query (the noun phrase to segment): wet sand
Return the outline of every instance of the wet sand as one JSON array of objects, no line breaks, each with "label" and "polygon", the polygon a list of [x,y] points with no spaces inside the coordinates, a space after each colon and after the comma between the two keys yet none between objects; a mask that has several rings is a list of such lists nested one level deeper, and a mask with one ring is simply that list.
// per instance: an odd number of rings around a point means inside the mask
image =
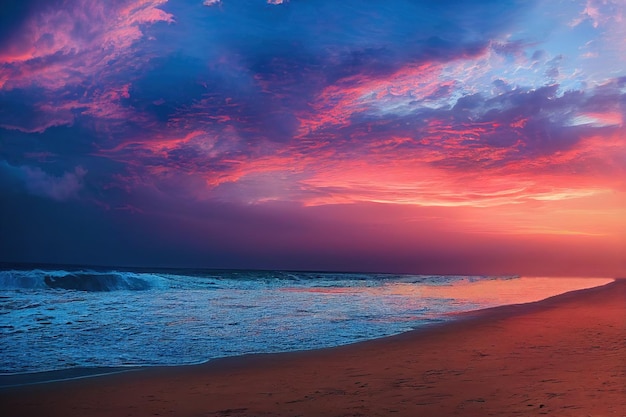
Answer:
[{"label": "wet sand", "polygon": [[[0,390],[0,415],[8,417],[49,416],[347,416],[507,416],[530,415],[577,416],[626,416],[626,280],[618,280],[606,286],[569,293],[535,303],[495,308],[465,315],[456,321],[401,335],[331,349],[267,355],[255,355],[212,361],[205,365],[147,368],[95,377],[44,383],[46,375],[39,375],[37,380],[22,379],[19,383],[38,382]],[[54,380],[64,375],[56,373]]]}]

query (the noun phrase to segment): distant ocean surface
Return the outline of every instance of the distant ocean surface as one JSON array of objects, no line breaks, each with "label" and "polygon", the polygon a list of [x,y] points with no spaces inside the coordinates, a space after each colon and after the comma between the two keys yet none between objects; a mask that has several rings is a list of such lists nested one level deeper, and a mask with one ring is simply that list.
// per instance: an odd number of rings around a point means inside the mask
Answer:
[{"label": "distant ocean surface", "polygon": [[278,352],[336,346],[400,333],[433,323],[454,319],[456,313],[507,304],[535,301],[568,291],[606,284],[611,279],[448,276],[265,271],[158,270],[49,267],[42,268],[0,268],[0,373],[7,374],[78,368],[148,365],[172,365],[198,363],[215,358],[253,353]]}]

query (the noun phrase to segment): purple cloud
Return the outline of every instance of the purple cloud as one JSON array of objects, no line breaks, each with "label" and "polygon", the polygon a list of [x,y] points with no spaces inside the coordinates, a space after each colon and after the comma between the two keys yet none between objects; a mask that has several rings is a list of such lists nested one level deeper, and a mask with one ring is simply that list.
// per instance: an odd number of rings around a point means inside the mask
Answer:
[{"label": "purple cloud", "polygon": [[59,176],[52,175],[47,173],[38,167],[26,166],[13,166],[3,161],[0,164],[0,169],[19,180],[29,193],[59,201],[64,201],[78,197],[80,191],[84,185],[84,178],[88,171],[79,165],[71,172],[66,172]]},{"label": "purple cloud", "polygon": [[[624,180],[626,78],[624,78],[623,30],[618,17],[625,11],[620,2],[576,0],[557,14],[555,3],[547,0],[478,2],[399,0],[122,0],[102,3],[80,0],[26,2],[13,21],[0,27],[0,190],[15,196],[12,214],[36,200],[43,208],[58,204],[73,213],[81,206],[102,211],[110,224],[121,224],[120,231],[137,219],[133,242],[141,243],[140,231],[163,225],[157,234],[164,242],[183,242],[187,236],[196,249],[211,235],[216,241],[206,245],[218,253],[222,241],[234,254],[247,240],[246,255],[259,259],[271,252],[290,249],[303,236],[315,234],[319,253],[325,238],[333,240],[332,229],[355,239],[337,240],[337,251],[351,240],[368,241],[363,225],[375,222],[377,215],[368,215],[364,223],[357,221],[365,206],[367,212],[406,219],[414,213],[420,225],[394,244],[398,252],[427,221],[423,219],[460,217],[463,220],[431,230],[432,237],[451,230],[606,234],[606,225],[590,227],[591,220],[577,222],[582,213],[619,223],[619,203]],[[258,255],[269,229],[277,229],[267,253]],[[404,231],[402,224],[379,228],[370,236],[383,239],[386,230]],[[307,254],[306,244],[292,253]],[[315,231],[299,223],[313,222]]]}]

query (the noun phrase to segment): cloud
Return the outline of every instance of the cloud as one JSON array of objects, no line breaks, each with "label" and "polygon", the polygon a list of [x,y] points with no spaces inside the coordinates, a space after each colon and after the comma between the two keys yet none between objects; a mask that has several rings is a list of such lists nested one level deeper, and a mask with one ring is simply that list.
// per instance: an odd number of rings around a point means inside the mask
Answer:
[{"label": "cloud", "polygon": [[0,170],[20,181],[29,193],[59,201],[64,201],[75,198],[83,187],[83,179],[88,172],[83,167],[78,166],[71,172],[65,172],[59,176],[52,175],[47,173],[38,167],[26,166],[13,166],[4,161],[0,162]]},{"label": "cloud", "polygon": [[[222,255],[258,266],[271,256],[277,259],[318,257],[317,265],[329,265],[320,260],[352,257],[355,266],[385,246],[414,260],[416,244],[425,258],[445,253],[460,234],[472,234],[463,245],[493,256],[492,246],[475,246],[475,235],[520,235],[615,236],[624,221],[626,93],[623,8],[621,2],[576,0],[566,7],[549,0],[518,1],[321,0],[311,1],[225,0],[119,0],[102,3],[84,0],[24,0],[0,19],[0,162],[0,191],[11,196],[11,218],[18,217],[25,229],[38,236],[30,219],[61,205],[55,231],[66,229],[84,208],[90,213],[84,224],[103,216],[125,233],[111,234],[109,249],[131,264],[138,262],[118,248],[117,236],[131,236],[124,249],[143,246],[142,260],[176,249],[178,261],[195,250],[195,262],[221,262]],[[442,250],[427,249],[435,237]],[[92,226],[98,233],[111,233],[106,227]],[[31,250],[24,245],[12,253]]]},{"label": "cloud", "polygon": [[54,106],[48,103],[40,103],[41,96],[30,92],[15,90],[10,92],[0,93],[0,128],[10,130],[16,130],[28,133],[41,133],[52,127],[72,125],[75,119],[75,116],[70,109],[63,106]]},{"label": "cloud", "polygon": [[100,120],[147,120],[131,108],[122,104],[129,99],[131,85],[124,65],[142,66],[136,56],[139,41],[144,38],[148,27],[158,22],[173,23],[173,16],[160,8],[167,0],[132,0],[97,4],[83,0],[75,0],[62,5],[52,2],[29,8],[33,11],[24,18],[15,32],[4,36],[0,49],[0,100],[7,103],[3,116],[0,111],[0,127],[40,133],[53,126],[72,125],[81,115]]},{"label": "cloud", "polygon": [[143,26],[160,22],[173,23],[173,16],[158,8],[167,0],[135,0],[118,3],[95,3],[84,0],[69,2],[68,7],[61,7],[55,4],[40,8],[22,23],[22,28],[5,42],[0,51],[0,88],[7,89],[25,87],[32,84],[51,89],[58,89],[70,84],[77,84],[83,82],[87,76],[103,71],[110,71],[107,67],[114,66],[114,62],[126,54],[135,42],[143,37]]},{"label": "cloud", "polygon": [[[509,88],[492,95],[477,94],[454,100],[450,92],[440,92],[440,66],[429,66],[416,70],[400,71],[396,77],[354,79],[342,86],[325,90],[309,114],[301,114],[301,129],[294,141],[250,143],[250,137],[240,134],[249,124],[240,125],[232,120],[239,109],[213,126],[171,136],[149,134],[103,151],[99,155],[127,164],[133,172],[125,186],[144,186],[146,182],[200,200],[215,200],[258,204],[270,201],[290,201],[309,206],[371,202],[439,207],[488,207],[516,205],[533,201],[568,200],[600,195],[619,185],[615,180],[624,174],[619,162],[624,156],[620,80],[586,92],[572,92],[558,96],[558,85],[536,89]],[[398,108],[393,106],[381,113],[379,106],[388,99],[412,97],[413,104]],[[606,163],[598,171],[598,160]]]},{"label": "cloud", "polygon": [[[126,190],[145,185],[196,198],[256,202],[280,200],[312,205],[360,201],[430,205],[481,206],[518,203],[551,193],[536,180],[520,180],[531,173],[552,186],[556,197],[580,195],[547,173],[566,173],[572,163],[583,173],[592,169],[575,158],[581,153],[603,155],[608,142],[595,141],[596,151],[584,144],[601,133],[612,138],[623,126],[623,83],[618,79],[598,87],[566,91],[558,83],[568,78],[564,55],[551,55],[528,40],[509,38],[501,19],[493,23],[487,18],[497,12],[513,16],[520,3],[486,2],[464,14],[449,13],[443,5],[427,6],[419,2],[400,1],[392,7],[382,7],[382,2],[367,3],[321,1],[315,5],[291,2],[288,8],[265,7],[263,2],[232,1],[218,15],[203,8],[208,24],[199,26],[191,42],[180,43],[191,20],[189,11],[173,3],[166,13],[158,7],[164,2],[128,3],[125,27],[134,28],[128,42],[111,41],[135,59],[121,72],[107,72],[99,84],[87,87],[66,85],[52,104],[43,87],[37,91],[47,98],[41,101],[17,88],[5,93],[11,117],[0,118],[3,127],[42,133],[49,127],[65,123],[93,133],[92,154],[124,167],[111,176],[110,186]],[[157,55],[145,33],[152,22],[174,22],[182,24],[162,26],[151,32],[163,47]],[[581,185],[581,195],[603,189],[605,180],[596,179],[598,183]],[[379,170],[381,181],[366,166],[379,166],[379,161],[387,161]],[[103,37],[97,25],[92,37],[96,40]],[[23,109],[10,103],[25,103]],[[416,26],[414,15],[423,23]]]},{"label": "cloud", "polygon": [[[62,7],[56,4],[42,5],[24,19],[19,30],[7,35],[0,51],[0,97],[14,91],[26,92],[32,96],[8,107],[30,106],[25,113],[42,114],[21,122],[19,114],[0,121],[1,126],[26,132],[42,132],[55,125],[89,124],[109,135],[118,131],[120,121],[129,120],[142,131],[163,129],[161,122],[189,124],[192,130],[218,119],[239,127],[239,136],[287,143],[296,134],[299,122],[294,110],[305,110],[320,90],[339,81],[362,76],[384,76],[405,66],[430,60],[447,61],[480,53],[489,42],[489,35],[500,28],[499,20],[481,25],[479,31],[473,16],[480,12],[470,7],[463,17],[431,9],[418,2],[401,1],[391,8],[378,1],[366,6],[353,0],[343,3],[325,0],[312,5],[304,3],[291,4],[289,8],[266,8],[263,3],[229,2],[230,7],[218,15],[205,16],[207,25],[195,26],[198,30],[191,38],[186,30],[196,17],[181,5],[159,0],[126,0],[121,2],[96,4],[82,0],[77,0]],[[503,15],[510,15],[516,6],[494,4],[479,7],[481,16],[491,15],[491,6]],[[426,16],[418,26],[410,16]],[[181,24],[160,26],[155,23],[174,23],[176,18]],[[220,4],[212,0],[203,2],[208,6]],[[372,29],[378,34],[372,44]],[[206,118],[217,113],[220,119]]]},{"label": "cloud", "polygon": [[583,10],[580,12],[579,16],[570,22],[570,26],[575,27],[585,22],[589,21],[593,28],[597,29],[612,21],[621,22],[624,17],[623,12],[623,3],[619,0],[587,0]]}]

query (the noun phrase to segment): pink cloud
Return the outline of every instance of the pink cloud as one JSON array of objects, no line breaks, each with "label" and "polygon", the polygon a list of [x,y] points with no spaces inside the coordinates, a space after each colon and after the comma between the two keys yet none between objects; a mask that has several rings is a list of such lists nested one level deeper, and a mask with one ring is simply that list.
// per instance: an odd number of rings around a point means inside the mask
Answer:
[{"label": "pink cloud", "polygon": [[[351,148],[351,154],[339,154],[336,149],[319,142],[298,141],[287,147],[277,148],[274,152],[229,154],[227,150],[216,147],[218,139],[201,130],[171,137],[159,136],[127,141],[101,154],[130,163],[140,155],[143,162],[134,167],[139,177],[169,179],[179,178],[181,185],[194,179],[189,192],[197,199],[214,198],[252,203],[272,201],[297,201],[304,206],[368,203],[429,207],[472,208],[492,209],[508,207],[504,212],[516,212],[515,207],[549,206],[593,199],[624,187],[618,183],[626,174],[620,164],[626,145],[621,135],[590,137],[579,142],[578,146],[555,154],[519,160],[506,158],[508,154],[517,152],[515,147],[493,148],[483,145],[473,146],[466,141],[474,135],[479,137],[495,127],[490,123],[457,130],[450,126],[432,121],[424,138],[431,145],[439,141],[441,146],[429,146],[417,152],[397,148],[413,142],[412,138],[392,137]],[[445,160],[451,161],[491,160],[503,162],[499,164],[456,166],[435,164]],[[553,233],[576,230],[573,219],[570,225],[555,229]],[[197,155],[183,161],[172,157],[180,153]],[[517,231],[539,230],[531,225],[518,225]],[[204,158],[218,158],[219,163],[206,164]]]},{"label": "pink cloud", "polygon": [[105,130],[110,130],[120,123],[125,123],[129,121],[142,122],[148,122],[147,117],[131,108],[121,104],[121,100],[129,97],[129,83],[118,87],[112,86],[96,90],[89,96],[83,96],[77,99],[51,99],[45,96],[42,101],[37,101],[32,104],[32,114],[26,119],[17,114],[10,117],[6,116],[0,127],[12,130],[17,130],[28,133],[42,133],[51,127],[60,126],[68,126],[74,123],[77,112],[94,117],[95,121]]},{"label": "pink cloud", "polygon": [[589,125],[594,127],[615,126],[619,126],[623,125],[623,116],[621,112],[617,111],[610,111],[608,112],[588,112],[582,113],[572,118],[571,125]]},{"label": "pink cloud", "polygon": [[[167,0],[131,0],[121,3],[94,2],[79,0],[64,8],[44,7],[32,15],[0,51],[0,90],[8,91],[17,88],[41,87],[50,92],[73,86],[84,86],[88,79],[111,80],[110,75],[119,71],[118,65],[127,65],[125,57],[133,55],[135,43],[144,36],[142,30],[144,25],[160,22],[171,23],[174,17],[159,8]],[[129,82],[117,83],[110,81],[97,89],[91,88],[83,96],[58,95],[53,98],[47,96],[32,105],[37,116],[23,123],[7,121],[1,127],[29,132],[42,132],[50,127],[73,124],[76,113],[82,113],[101,120],[126,120],[145,121],[146,117],[129,108],[121,105],[120,100],[130,98],[130,86]]]},{"label": "pink cloud", "polygon": [[342,80],[340,84],[331,85],[327,87],[318,94],[314,103],[312,112],[301,113],[299,117],[301,135],[307,135],[321,128],[333,126],[335,127],[347,125],[352,114],[367,111],[385,111],[385,107],[391,111],[399,111],[395,102],[399,98],[415,100],[420,99],[426,99],[446,84],[439,81],[444,66],[433,63],[427,63],[419,65],[402,68],[390,76],[382,77],[376,77],[356,76]]},{"label": "pink cloud", "polygon": [[111,61],[127,53],[135,42],[143,36],[140,26],[160,22],[173,23],[173,16],[158,8],[167,0],[134,0],[119,6],[112,6],[108,3],[96,3],[85,0],[73,2],[72,7],[61,8],[47,7],[32,15],[24,24],[22,28],[0,51],[0,88],[9,89],[28,86],[32,84],[51,89],[56,89],[81,82],[88,75],[107,70]]},{"label": "pink cloud", "polygon": [[623,18],[622,0],[587,0],[583,10],[582,10],[577,18],[570,22],[570,26],[575,27],[586,21],[590,21],[591,25],[595,28],[599,28],[613,21],[621,22]]},{"label": "pink cloud", "polygon": [[200,130],[196,130],[180,136],[172,135],[174,136],[149,135],[145,137],[128,140],[122,142],[113,148],[108,150],[102,150],[103,154],[115,154],[127,149],[143,149],[150,152],[155,155],[161,155],[165,156],[168,152],[184,146],[193,140],[199,137],[203,138],[207,137],[206,133]]}]

